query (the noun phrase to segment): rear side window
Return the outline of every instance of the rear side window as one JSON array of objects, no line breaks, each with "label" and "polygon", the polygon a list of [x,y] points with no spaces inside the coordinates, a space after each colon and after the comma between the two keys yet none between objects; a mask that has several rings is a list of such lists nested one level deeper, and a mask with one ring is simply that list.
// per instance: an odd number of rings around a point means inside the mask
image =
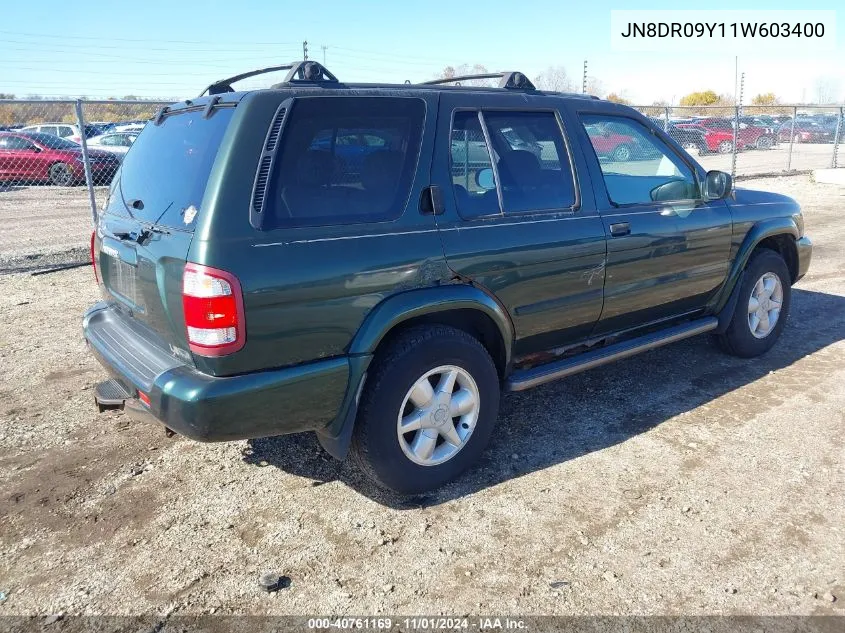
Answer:
[{"label": "rear side window", "polygon": [[524,112],[490,111],[483,114],[493,144],[498,154],[497,170],[502,189],[504,211],[508,213],[571,208],[575,203],[574,181],[560,127],[554,112]]},{"label": "rear side window", "polygon": [[399,217],[406,206],[418,161],[425,111],[424,101],[414,98],[376,97],[315,97],[296,99],[286,123],[271,177],[270,191],[265,208],[265,228],[386,221]]},{"label": "rear side window", "polygon": [[[459,213],[464,219],[503,213],[507,214],[566,209],[572,208],[576,201],[575,187],[567,151],[557,119],[554,112],[486,111],[479,117],[478,111],[457,111],[454,116],[451,134],[451,170],[453,189]],[[501,191],[501,208],[499,202],[496,177]],[[489,145],[481,123],[482,119],[489,137]]]},{"label": "rear side window", "polygon": [[[202,109],[166,115],[160,125],[150,124],[139,135],[124,159],[119,176],[119,185],[124,201],[141,200],[144,208],[131,211],[137,219],[183,230],[193,230],[211,170],[225,132],[234,112],[234,108],[222,107],[214,109],[210,118],[204,119]],[[186,213],[189,207],[193,207],[197,210]]]}]

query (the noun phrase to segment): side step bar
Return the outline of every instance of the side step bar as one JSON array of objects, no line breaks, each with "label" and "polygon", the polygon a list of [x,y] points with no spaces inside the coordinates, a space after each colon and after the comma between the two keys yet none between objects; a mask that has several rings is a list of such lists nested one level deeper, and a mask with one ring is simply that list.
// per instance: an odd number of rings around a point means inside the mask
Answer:
[{"label": "side step bar", "polygon": [[649,350],[716,329],[719,320],[715,317],[707,317],[679,325],[587,352],[568,358],[512,373],[505,385],[505,391],[521,391],[584,371]]}]

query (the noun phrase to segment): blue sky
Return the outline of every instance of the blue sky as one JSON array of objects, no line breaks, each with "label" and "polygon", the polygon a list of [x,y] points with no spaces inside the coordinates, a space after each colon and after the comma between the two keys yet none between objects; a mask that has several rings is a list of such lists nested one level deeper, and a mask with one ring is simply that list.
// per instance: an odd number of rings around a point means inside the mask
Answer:
[{"label": "blue sky", "polygon": [[[732,93],[734,85],[734,54],[715,50],[710,54],[611,53],[609,41],[611,8],[677,9],[678,2],[580,2],[545,0],[462,2],[439,0],[412,2],[359,0],[314,2],[186,0],[149,0],[121,10],[118,3],[99,0],[41,0],[36,3],[4,3],[0,25],[0,92],[28,95],[110,97],[131,94],[149,97],[184,97],[196,95],[210,81],[248,69],[301,58],[303,40],[309,40],[310,57],[323,61],[324,47],[327,66],[343,81],[416,81],[434,78],[444,66],[481,63],[492,70],[519,69],[533,77],[550,65],[563,66],[579,86],[583,60],[589,60],[589,74],[599,80],[604,92],[618,92],[639,103],[677,100],[688,91],[707,88]],[[840,36],[835,53],[746,54],[739,58],[740,71],[746,72],[746,95],[774,91],[787,101],[814,100],[821,81],[833,89],[836,100],[845,98],[845,50]],[[795,9],[795,2],[755,1],[742,3],[709,2],[707,9]],[[839,3],[825,1],[804,8],[836,10]],[[267,85],[269,77],[239,87]],[[840,8],[837,21],[845,14]]]}]

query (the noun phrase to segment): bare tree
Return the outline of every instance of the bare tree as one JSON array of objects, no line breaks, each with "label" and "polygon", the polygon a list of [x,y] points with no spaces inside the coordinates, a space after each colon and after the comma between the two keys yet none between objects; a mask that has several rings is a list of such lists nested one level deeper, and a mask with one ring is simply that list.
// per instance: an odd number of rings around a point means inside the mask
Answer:
[{"label": "bare tree", "polygon": [[604,86],[602,82],[597,77],[587,76],[586,94],[602,97],[605,93]]},{"label": "bare tree", "polygon": [[571,92],[575,90],[574,83],[563,66],[550,66],[536,77],[534,82],[537,88],[542,90],[562,92]]},{"label": "bare tree", "polygon": [[[449,65],[443,69],[437,78],[443,78],[447,79],[461,76],[477,74],[486,74],[490,72],[486,66],[477,63],[472,65],[467,64],[463,64],[456,66]],[[474,79],[462,81],[462,85],[489,87],[497,85],[496,81],[492,79]]]},{"label": "bare tree", "polygon": [[819,104],[829,104],[835,102],[839,88],[838,81],[829,76],[821,76],[816,79],[814,86],[814,90],[815,102]]}]

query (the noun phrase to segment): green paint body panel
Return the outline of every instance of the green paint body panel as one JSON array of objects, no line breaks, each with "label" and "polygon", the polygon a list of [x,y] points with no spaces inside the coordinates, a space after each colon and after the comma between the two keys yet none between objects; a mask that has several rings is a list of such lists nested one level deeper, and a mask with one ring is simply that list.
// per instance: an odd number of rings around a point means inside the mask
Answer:
[{"label": "green paint body panel", "polygon": [[[738,189],[726,199],[681,206],[660,203],[620,208],[608,201],[600,164],[578,119],[582,113],[607,113],[646,120],[626,107],[583,98],[522,93],[406,88],[300,88],[226,94],[227,102],[237,103],[211,170],[193,233],[174,231],[130,247],[114,235],[131,227],[131,221],[107,213],[101,217],[95,247],[106,307],[149,328],[148,339],[138,341],[137,358],[142,357],[145,343],[171,352],[180,362],[154,378],[149,414],[179,432],[199,440],[226,440],[314,430],[329,438],[345,437],[354,421],[361,389],[378,346],[392,330],[417,317],[435,318],[446,311],[473,310],[496,326],[505,358],[505,375],[524,356],[643,327],[718,314],[727,301],[751,253],[762,240],[778,234],[794,240],[799,279],[809,266],[811,249],[797,203],[787,197]],[[404,212],[395,221],[261,230],[250,222],[253,188],[269,126],[280,106],[288,108],[301,96],[351,96],[401,96],[425,102],[425,120],[417,166]],[[577,201],[573,208],[466,220],[457,211],[449,172],[450,122],[455,109],[505,108],[554,111],[569,149]],[[215,358],[189,353],[182,311],[181,280],[186,260],[236,275],[243,291],[246,343],[239,351]],[[111,289],[106,251],[136,267],[139,310]],[[444,191],[442,214],[420,213],[420,198],[431,184]],[[114,375],[126,381],[121,369],[137,357],[117,358],[92,344],[93,352]],[[704,171],[661,131],[653,133],[677,151],[703,181]],[[612,236],[610,225],[627,221],[632,231],[623,237]]]}]

